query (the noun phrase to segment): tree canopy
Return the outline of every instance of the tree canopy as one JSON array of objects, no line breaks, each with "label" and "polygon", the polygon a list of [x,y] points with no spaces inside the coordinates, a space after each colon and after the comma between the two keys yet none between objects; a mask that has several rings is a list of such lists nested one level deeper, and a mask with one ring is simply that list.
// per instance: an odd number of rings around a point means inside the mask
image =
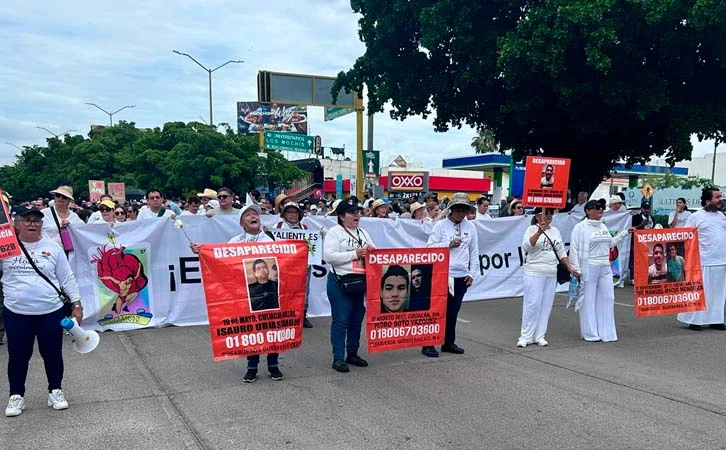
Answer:
[{"label": "tree canopy", "polygon": [[533,153],[573,158],[572,187],[589,188],[598,183],[616,162],[643,163],[652,155],[663,156],[672,164],[691,157],[690,135],[717,136],[726,129],[726,4],[723,0],[476,0],[351,0],[352,10],[361,14],[359,34],[367,49],[349,71],[340,73],[333,90],[368,88],[369,107],[381,112],[384,104],[391,101],[393,118],[435,114],[434,125],[437,132],[466,124],[491,130],[503,149],[513,149],[517,159]]},{"label": "tree canopy", "polygon": [[124,182],[127,187],[154,188],[173,195],[188,195],[206,187],[228,186],[241,194],[265,183],[270,189],[276,187],[287,187],[305,174],[292,165],[278,151],[269,151],[267,158],[258,158],[258,137],[235,134],[228,126],[223,132],[200,122],[168,122],[163,128],[147,129],[136,128],[133,123],[120,122],[118,125],[89,133],[89,137],[65,135],[64,139],[49,138],[46,146],[25,147],[14,164],[0,167],[0,177],[4,189],[12,193],[15,198],[28,199],[46,196],[48,191],[60,185],[71,185],[78,197],[88,198],[88,180],[105,180],[109,182]]}]

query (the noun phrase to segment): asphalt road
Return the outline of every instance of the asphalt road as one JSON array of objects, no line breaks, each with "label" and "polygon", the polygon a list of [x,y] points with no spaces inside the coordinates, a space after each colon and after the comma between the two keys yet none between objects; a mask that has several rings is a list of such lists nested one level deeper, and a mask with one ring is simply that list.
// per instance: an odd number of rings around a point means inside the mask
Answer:
[{"label": "asphalt road", "polygon": [[[726,331],[689,331],[669,316],[636,319],[633,314],[631,288],[616,289],[616,317],[620,341],[613,343],[586,343],[579,338],[577,314],[564,308],[566,298],[558,295],[547,336],[551,346],[516,348],[521,312],[521,298],[466,303],[461,311],[457,343],[466,349],[466,355],[443,354],[438,360],[424,357],[415,349],[367,355],[370,365],[342,375],[330,369],[329,318],[314,318],[315,329],[305,330],[303,347],[281,355],[281,368],[287,379],[277,382],[267,378],[263,362],[257,383],[242,384],[245,359],[213,363],[207,327],[177,327],[102,334],[100,347],[88,355],[73,353],[70,337],[65,344],[66,369],[64,390],[71,405],[67,411],[54,411],[46,406],[46,380],[38,353],[31,362],[25,412],[17,418],[0,417],[0,449],[278,449],[652,449],[726,448]],[[6,347],[0,347],[0,366],[8,362]],[[0,389],[7,390],[7,378],[2,376]]]}]

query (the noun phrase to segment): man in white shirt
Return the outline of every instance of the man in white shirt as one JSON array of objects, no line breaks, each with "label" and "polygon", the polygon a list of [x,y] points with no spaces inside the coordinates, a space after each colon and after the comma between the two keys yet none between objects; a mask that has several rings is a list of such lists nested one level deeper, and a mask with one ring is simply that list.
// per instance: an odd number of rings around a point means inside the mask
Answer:
[{"label": "man in white shirt", "polygon": [[724,201],[721,191],[717,188],[703,188],[701,198],[702,209],[691,214],[686,223],[686,227],[693,227],[698,230],[699,246],[706,306],[706,310],[678,314],[677,320],[688,325],[691,330],[700,331],[705,324],[714,329],[724,330],[724,308],[726,300],[726,239],[726,217],[723,213]]},{"label": "man in white shirt", "polygon": [[[464,349],[455,344],[455,330],[458,314],[465,294],[468,288],[472,284],[478,258],[478,239],[476,230],[473,224],[465,219],[467,213],[476,209],[469,203],[468,195],[464,193],[457,193],[452,196],[445,219],[436,222],[427,243],[427,247],[446,247],[450,248],[449,271],[449,291],[447,301],[445,336],[441,351],[456,354],[464,354]],[[422,354],[428,357],[438,357],[439,353],[434,346],[422,347]]]},{"label": "man in white shirt", "polygon": [[488,211],[490,203],[489,199],[483,196],[478,198],[476,203],[477,205],[476,210],[477,208],[476,215],[476,220],[488,220],[492,218]]},{"label": "man in white shirt", "polygon": [[172,211],[163,207],[164,198],[160,191],[156,189],[149,189],[146,194],[146,197],[148,204],[140,210],[138,215],[137,220],[151,220],[160,217],[168,218],[173,220],[176,216]]}]

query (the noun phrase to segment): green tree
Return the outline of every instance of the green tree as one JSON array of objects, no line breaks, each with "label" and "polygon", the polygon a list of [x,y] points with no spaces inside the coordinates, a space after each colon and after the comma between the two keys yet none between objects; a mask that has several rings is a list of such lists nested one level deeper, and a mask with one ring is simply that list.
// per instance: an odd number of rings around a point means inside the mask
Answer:
[{"label": "green tree", "polygon": [[467,124],[493,130],[502,148],[513,149],[516,160],[531,153],[573,158],[571,190],[591,190],[616,162],[643,163],[652,155],[664,156],[671,164],[691,157],[690,135],[726,130],[726,91],[723,87],[726,71],[726,1],[712,0],[493,0],[477,2],[466,0],[351,0],[353,11],[361,14],[359,35],[367,49],[348,72],[341,72],[332,90],[368,88],[369,108],[380,111],[390,101],[392,118],[435,114],[434,125],[437,132]]},{"label": "green tree", "polygon": [[257,137],[236,134],[228,127],[221,132],[210,126],[197,122],[169,122],[161,128],[139,130],[133,123],[121,122],[117,125],[89,133],[88,139],[80,135],[68,136],[63,140],[49,138],[46,146],[25,147],[14,164],[0,167],[0,177],[4,188],[16,198],[26,200],[47,195],[48,191],[59,185],[71,185],[78,197],[88,197],[88,180],[94,179],[126,183],[127,187],[156,188],[174,195],[188,195],[206,187],[228,186],[241,194],[255,187],[256,174],[263,171],[275,186],[287,187],[305,174],[291,164],[279,152],[270,151],[265,161],[258,157]]},{"label": "green tree", "polygon": [[499,151],[499,145],[493,132],[493,131],[487,128],[480,128],[478,131],[476,136],[472,138],[471,147],[475,149],[475,153],[480,154],[484,154]]}]

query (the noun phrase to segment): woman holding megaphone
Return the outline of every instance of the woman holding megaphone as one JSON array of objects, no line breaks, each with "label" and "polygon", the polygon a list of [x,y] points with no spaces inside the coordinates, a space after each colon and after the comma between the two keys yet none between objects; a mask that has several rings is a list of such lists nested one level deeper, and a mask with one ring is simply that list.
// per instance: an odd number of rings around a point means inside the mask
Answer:
[{"label": "woman holding megaphone", "polygon": [[62,354],[62,344],[63,330],[60,324],[65,315],[63,302],[56,291],[56,287],[70,297],[73,306],[71,316],[81,323],[83,315],[78,286],[62,248],[52,240],[41,236],[44,215],[38,208],[31,208],[17,213],[15,223],[18,237],[23,253],[16,257],[2,260],[2,287],[5,300],[3,314],[5,323],[8,352],[8,376],[11,395],[4,415],[11,417],[20,415],[25,407],[24,393],[28,369],[36,337],[48,380],[48,393],[47,405],[56,410],[68,409],[68,403],[61,388],[64,368]]}]

